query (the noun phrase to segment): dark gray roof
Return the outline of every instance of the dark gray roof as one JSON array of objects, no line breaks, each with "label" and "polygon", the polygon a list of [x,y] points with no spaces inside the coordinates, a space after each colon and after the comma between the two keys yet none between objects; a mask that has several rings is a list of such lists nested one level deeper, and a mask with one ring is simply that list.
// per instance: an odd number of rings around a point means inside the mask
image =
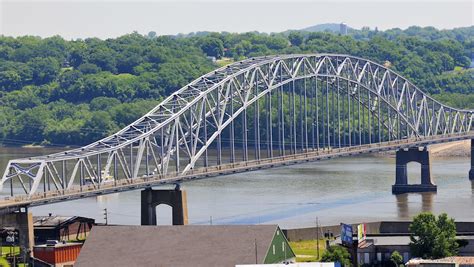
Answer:
[{"label": "dark gray roof", "polygon": [[76,217],[74,216],[33,216],[33,223],[34,227],[54,227],[58,226],[62,223],[72,220]]},{"label": "dark gray roof", "polygon": [[36,228],[54,228],[59,226],[63,224],[71,223],[77,220],[94,222],[96,220],[89,218],[77,216],[61,216],[53,215],[51,216],[33,216],[33,226]]},{"label": "dark gray roof", "polygon": [[258,263],[263,263],[267,252],[278,226],[274,225],[218,225],[214,226],[198,225],[189,225],[185,226],[97,226],[92,228],[92,232],[86,241],[74,266],[151,266],[166,267],[170,266],[177,267],[192,266],[196,267],[203,266],[233,267],[237,264],[250,264],[255,263],[255,239],[257,243],[257,253]]}]

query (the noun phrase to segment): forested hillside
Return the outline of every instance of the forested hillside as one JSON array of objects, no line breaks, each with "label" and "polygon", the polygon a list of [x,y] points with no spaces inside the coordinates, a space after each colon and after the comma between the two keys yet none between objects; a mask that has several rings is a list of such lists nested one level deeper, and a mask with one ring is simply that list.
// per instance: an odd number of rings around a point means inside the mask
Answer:
[{"label": "forested hillside", "polygon": [[404,31],[396,29],[383,32],[364,30],[352,30],[348,36],[326,33],[295,32],[276,34],[245,33],[241,34],[219,33],[192,34],[184,36],[155,36],[151,33],[145,36],[134,33],[114,39],[101,40],[95,38],[67,41],[58,36],[46,38],[28,36],[15,38],[0,36],[0,143],[7,145],[40,144],[67,145],[79,145],[94,141],[117,130],[133,121],[157,104],[160,100],[199,76],[210,71],[223,62],[214,63],[207,57],[228,58],[225,62],[256,56],[274,54],[327,52],[349,54],[370,59],[389,66],[411,80],[419,87],[446,103],[461,108],[474,108],[474,70],[469,68],[473,50],[474,27],[439,31],[433,28],[412,27]]}]

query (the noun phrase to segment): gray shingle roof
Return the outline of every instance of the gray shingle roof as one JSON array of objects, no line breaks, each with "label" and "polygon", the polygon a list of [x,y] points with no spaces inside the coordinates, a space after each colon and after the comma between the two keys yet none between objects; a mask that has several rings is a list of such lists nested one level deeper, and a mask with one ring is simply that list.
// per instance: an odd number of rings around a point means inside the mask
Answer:
[{"label": "gray shingle roof", "polygon": [[255,263],[255,239],[257,243],[257,251],[258,263],[263,263],[270,244],[277,229],[277,225],[218,225],[214,226],[198,225],[188,225],[186,226],[97,226],[93,228],[91,233],[86,241],[74,266],[163,266],[182,267],[180,266],[209,267],[215,266],[224,267],[233,267],[237,264],[250,264]]}]

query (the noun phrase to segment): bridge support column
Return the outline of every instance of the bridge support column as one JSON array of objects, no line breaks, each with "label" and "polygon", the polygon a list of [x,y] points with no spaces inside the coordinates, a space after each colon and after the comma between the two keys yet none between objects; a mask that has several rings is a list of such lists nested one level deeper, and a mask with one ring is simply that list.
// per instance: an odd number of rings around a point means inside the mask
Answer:
[{"label": "bridge support column", "polygon": [[472,181],[474,181],[474,139],[471,139],[471,168],[469,172],[469,179]]},{"label": "bridge support column", "polygon": [[[418,147],[415,147],[407,149],[401,149],[396,152],[396,181],[392,188],[392,194],[400,194],[414,192],[437,192],[437,186],[433,183],[430,169],[431,169],[429,156],[429,152],[427,147],[423,147],[421,151]],[[421,184],[408,184],[407,164],[410,162],[417,162],[421,164]]]},{"label": "bridge support column", "polygon": [[141,225],[157,225],[157,219],[156,206],[163,204],[168,205],[172,207],[172,225],[184,225],[188,224],[187,204],[186,191],[182,190],[181,191],[178,185],[175,189],[171,190],[154,190],[150,188],[141,191]]},{"label": "bridge support column", "polygon": [[20,247],[21,252],[20,257],[26,256],[26,261],[32,254],[34,243],[33,224],[33,220],[32,213],[29,213],[27,207],[21,207],[18,211],[10,212],[8,211],[4,213],[0,210],[0,231],[4,229],[8,229],[18,233],[15,237],[14,244]]}]

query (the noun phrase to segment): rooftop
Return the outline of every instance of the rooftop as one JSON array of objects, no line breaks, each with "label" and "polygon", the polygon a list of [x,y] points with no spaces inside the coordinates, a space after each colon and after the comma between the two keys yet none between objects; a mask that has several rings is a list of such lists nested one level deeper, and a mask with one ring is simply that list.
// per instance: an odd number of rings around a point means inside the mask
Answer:
[{"label": "rooftop", "polygon": [[257,258],[259,263],[263,262],[270,245],[277,230],[280,231],[277,225],[218,225],[214,226],[204,225],[187,225],[183,226],[98,226],[93,228],[90,235],[86,241],[76,262],[75,266],[193,266],[229,266],[233,267],[237,264],[255,263]]},{"label": "rooftop", "polygon": [[58,248],[63,247],[78,246],[82,246],[82,243],[68,243],[58,242],[57,244],[51,245],[44,244],[40,245],[35,245],[34,248],[40,248],[51,247]]},{"label": "rooftop", "polygon": [[68,223],[77,220],[89,220],[94,223],[94,219],[77,216],[65,216],[51,215],[49,216],[33,216],[33,226],[36,228],[54,228],[62,224]]}]

